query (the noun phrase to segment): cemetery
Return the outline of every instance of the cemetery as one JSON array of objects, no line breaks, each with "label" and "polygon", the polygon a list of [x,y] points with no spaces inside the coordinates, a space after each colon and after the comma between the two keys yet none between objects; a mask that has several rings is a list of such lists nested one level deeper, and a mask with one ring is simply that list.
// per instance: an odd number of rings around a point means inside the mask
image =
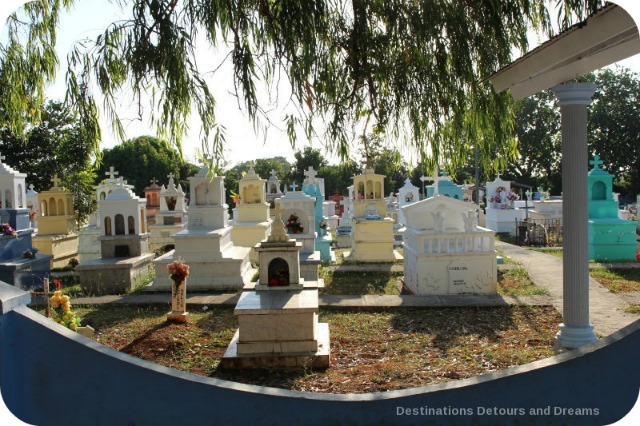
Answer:
[{"label": "cemetery", "polygon": [[[504,107],[495,95],[505,91],[516,101],[549,89],[536,109],[556,108],[558,152],[539,144],[557,164],[547,167],[518,164],[524,157],[494,128],[503,117],[456,117],[459,107],[437,97],[424,102],[452,112],[443,126],[457,142],[445,141],[428,120],[430,141],[418,148],[419,162],[404,160],[400,150],[385,145],[386,119],[378,104],[390,101],[375,77],[365,78],[371,110],[354,103],[359,120],[368,113],[361,138],[352,134],[362,151],[344,149],[345,138],[335,133],[334,148],[347,155],[334,164],[312,147],[294,152],[295,163],[282,156],[264,157],[246,149],[241,162],[227,163],[221,146],[197,151],[198,166],[183,156],[182,146],[145,136],[125,142],[133,151],[104,150],[105,155],[72,167],[59,151],[42,170],[0,139],[0,360],[3,400],[15,416],[33,424],[51,424],[52,416],[63,416],[72,424],[157,424],[221,422],[232,424],[459,424],[610,424],[625,415],[636,401],[640,372],[634,364],[640,345],[640,196],[618,156],[591,141],[588,110],[601,104],[600,74],[587,81],[566,81],[640,50],[637,28],[620,7],[609,4],[596,7],[587,18],[514,62],[492,59],[488,63],[502,66],[485,77],[494,100],[478,99],[497,111]],[[324,102],[337,100],[323,73],[301,85],[294,65],[289,76],[307,95],[301,106],[326,115]],[[502,122],[524,153],[528,148],[527,114],[517,105],[514,122]],[[353,39],[353,76],[357,75],[375,53]],[[418,135],[425,130],[415,117],[426,112],[417,108],[406,119]],[[266,3],[259,12],[282,25],[282,18]],[[337,103],[332,132],[341,126],[342,105]],[[409,66],[414,53],[408,48],[398,57]],[[441,92],[465,96],[466,91],[447,86]],[[203,121],[209,109],[194,101]],[[72,399],[66,414],[57,413],[68,397]],[[166,149],[153,157],[143,146]],[[0,135],[11,142],[13,126]],[[163,120],[175,120],[166,105]],[[478,120],[478,129],[472,130],[467,119]],[[295,134],[293,119],[285,131]],[[416,86],[418,96],[432,96]],[[594,32],[608,41],[593,41]],[[286,48],[278,54],[297,56]],[[415,102],[408,92],[402,102]],[[234,51],[234,67],[242,61]]]}]

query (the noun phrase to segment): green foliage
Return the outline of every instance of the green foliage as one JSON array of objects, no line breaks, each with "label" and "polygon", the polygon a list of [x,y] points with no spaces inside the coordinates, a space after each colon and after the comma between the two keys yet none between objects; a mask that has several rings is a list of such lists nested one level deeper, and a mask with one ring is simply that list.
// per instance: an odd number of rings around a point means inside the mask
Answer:
[{"label": "green foliage", "polygon": [[[101,98],[107,114],[121,137],[124,130],[115,112],[116,96],[129,87],[142,112],[144,95],[149,94],[151,121],[162,135],[178,145],[186,133],[189,114],[196,113],[202,122],[203,152],[221,157],[225,129],[216,122],[216,103],[204,75],[217,70],[199,70],[195,40],[204,39],[215,49],[226,49],[233,68],[235,93],[250,118],[257,124],[267,108],[258,96],[260,84],[273,93],[279,90],[280,74],[286,71],[297,113],[283,116],[284,125],[293,143],[301,126],[307,139],[317,134],[314,123],[325,123],[325,145],[346,160],[354,130],[371,119],[373,128],[396,137],[403,136],[428,161],[446,157],[454,168],[465,161],[472,142],[480,144],[483,163],[488,170],[504,166],[514,152],[510,139],[511,107],[508,94],[495,94],[485,79],[512,59],[513,49],[527,50],[527,32],[530,26],[551,33],[550,5],[544,1],[514,0],[475,2],[453,1],[448,2],[387,0],[318,1],[314,0],[231,2],[220,0],[165,1],[149,0],[118,1],[129,8],[129,15],[107,27],[95,40],[87,40],[75,46],[68,57],[67,92],[69,103],[80,113],[81,125],[95,145],[99,139],[97,98]],[[22,114],[38,108],[45,82],[52,78],[56,58],[53,48],[59,8],[70,4],[72,0],[46,0],[27,4],[24,24],[12,17],[8,42],[0,47],[0,108],[7,112],[6,122],[16,131],[26,119]],[[557,18],[562,30],[602,6],[603,0],[563,0]],[[17,37],[26,26],[26,38]]]},{"label": "green foliage", "polygon": [[50,189],[52,185],[51,179],[56,175],[62,180],[61,187],[72,192],[77,224],[83,224],[95,207],[93,183],[95,179],[95,173],[91,166],[92,142],[81,126],[78,116],[61,102],[49,101],[39,113],[42,122],[26,131],[24,139],[16,135],[8,128],[0,129],[0,149],[7,157],[5,162],[19,171],[27,174],[27,182],[34,185],[34,189],[38,192]]},{"label": "green foliage", "polygon": [[99,180],[102,180],[111,166],[134,187],[134,192],[139,195],[144,194],[144,188],[149,186],[151,179],[156,178],[158,182],[163,183],[168,180],[167,176],[172,172],[176,177],[176,183],[182,183],[184,191],[188,193],[188,182],[187,177],[192,175],[197,168],[184,162],[177,150],[169,146],[167,142],[151,136],[142,136],[127,141],[110,149],[103,150],[103,159],[98,171]]},{"label": "green foliage", "polygon": [[291,182],[295,182],[298,186],[298,188],[301,188],[302,183],[306,177],[304,173],[311,166],[317,171],[328,165],[327,161],[319,150],[307,146],[301,151],[295,152],[294,156],[296,161],[291,175]]}]

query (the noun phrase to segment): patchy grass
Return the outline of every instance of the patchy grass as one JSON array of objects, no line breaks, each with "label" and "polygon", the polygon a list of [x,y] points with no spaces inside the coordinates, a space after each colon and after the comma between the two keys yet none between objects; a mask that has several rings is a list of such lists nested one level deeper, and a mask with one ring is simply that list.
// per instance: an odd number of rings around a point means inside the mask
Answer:
[{"label": "patchy grass", "polygon": [[481,308],[470,307],[460,308],[384,310],[374,312],[348,311],[320,311],[320,321],[330,323],[331,339],[331,366],[325,371],[293,370],[219,371],[218,364],[238,324],[230,308],[214,308],[204,312],[191,312],[191,321],[186,324],[173,324],[165,322],[167,307],[96,306],[75,309],[96,329],[94,340],[120,351],[159,364],[200,375],[265,386],[322,393],[352,393],[375,392],[422,386],[475,376],[553,356],[553,343],[561,317],[552,307],[532,307],[520,306]]},{"label": "patchy grass", "polygon": [[536,286],[530,279],[526,268],[518,267],[502,271],[498,270],[498,294],[513,296],[536,295],[549,295],[548,291]]},{"label": "patchy grass", "polygon": [[496,253],[497,255],[502,257],[503,259],[504,264],[520,265],[523,263],[518,261],[517,261],[510,257],[506,255],[505,255],[503,250],[499,248],[496,248]]},{"label": "patchy grass", "polygon": [[528,249],[546,254],[562,259],[563,257],[563,250],[562,248],[550,247],[528,247]]},{"label": "patchy grass", "polygon": [[513,235],[507,232],[502,232],[504,233],[496,233],[495,235],[495,239],[499,241],[504,242],[511,244],[516,245],[516,237]]},{"label": "patchy grass", "polygon": [[624,312],[634,314],[640,314],[640,305],[638,304],[632,304],[625,308]]},{"label": "patchy grass", "polygon": [[599,282],[613,293],[626,292],[633,292],[640,291],[640,269],[636,268],[624,269],[620,268],[616,269],[610,269],[602,267],[590,269],[589,274]]},{"label": "patchy grass", "polygon": [[374,295],[391,294],[399,295],[402,288],[401,279],[404,273],[400,272],[339,272],[323,268],[320,272],[320,278],[324,279],[325,285],[324,289],[321,289],[321,294],[346,295],[351,295],[370,294]]}]

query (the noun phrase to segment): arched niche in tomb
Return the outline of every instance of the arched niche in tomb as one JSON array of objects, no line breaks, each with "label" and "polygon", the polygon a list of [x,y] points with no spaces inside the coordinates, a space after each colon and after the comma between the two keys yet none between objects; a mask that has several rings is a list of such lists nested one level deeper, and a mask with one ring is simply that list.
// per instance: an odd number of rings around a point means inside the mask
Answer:
[{"label": "arched niche in tomb", "polygon": [[49,200],[49,215],[52,216],[57,216],[58,214],[57,207],[57,203],[56,201],[52,196]]},{"label": "arched niche in tomb", "polygon": [[99,195],[99,199],[101,200],[105,200],[107,195],[107,193],[103,191],[101,191]]},{"label": "arched niche in tomb", "polygon": [[249,204],[255,204],[261,202],[261,196],[259,188],[256,185],[250,184],[244,187],[243,193],[241,196],[244,203]]},{"label": "arched niche in tomb", "polygon": [[22,208],[24,207],[23,202],[24,204],[23,195],[23,188],[21,184],[18,184],[17,186],[18,194],[17,192],[18,200],[18,208]]},{"label": "arched niche in tomb", "polygon": [[195,205],[207,205],[207,202],[208,186],[207,182],[201,182],[196,186],[195,191]]},{"label": "arched niche in tomb", "polygon": [[67,214],[72,214],[73,210],[74,211],[72,203],[72,199],[70,198],[68,198],[67,201],[67,210],[69,213]]},{"label": "arched niche in tomb", "polygon": [[177,201],[177,197],[175,196],[165,196],[165,201],[167,205],[167,209],[170,211],[174,211],[176,206]]},{"label": "arched niche in tomb", "polygon": [[114,220],[115,218],[115,235],[125,235],[125,227],[124,216],[121,214],[116,214]]},{"label": "arched niche in tomb", "polygon": [[8,209],[12,209],[13,208],[11,200],[13,199],[11,190],[7,189],[5,192],[4,208]]},{"label": "arched niche in tomb", "polygon": [[58,209],[58,214],[60,215],[64,215],[66,214],[63,200],[62,199],[58,199],[57,201]]},{"label": "arched niche in tomb", "polygon": [[109,235],[108,236],[112,235],[112,223],[111,218],[107,216],[106,218],[105,216],[104,223],[105,235]]},{"label": "arched niche in tomb", "polygon": [[42,200],[42,201],[40,204],[40,214],[43,216],[47,216],[48,214],[48,209],[47,207],[48,205],[46,200]]},{"label": "arched niche in tomb", "polygon": [[410,203],[414,201],[414,194],[412,192],[408,192],[405,197],[405,202]]},{"label": "arched niche in tomb", "polygon": [[288,262],[281,258],[277,257],[270,261],[268,268],[268,284],[270,287],[277,286],[288,286],[290,283],[290,270]]},{"label": "arched niche in tomb", "polygon": [[607,190],[606,185],[604,182],[600,181],[595,181],[592,187],[592,199],[596,201],[601,200],[606,200],[606,194]]},{"label": "arched niche in tomb", "polygon": [[305,212],[299,209],[292,209],[286,211],[282,214],[281,219],[285,225],[285,229],[289,235],[295,236],[295,234],[309,233],[310,230],[308,221]]},{"label": "arched niche in tomb", "polygon": [[127,222],[128,228],[128,233],[129,235],[133,235],[136,233],[135,230],[135,220],[133,216],[128,216]]},{"label": "arched niche in tomb", "polygon": [[364,197],[365,191],[365,187],[363,182],[359,182],[357,186],[357,194],[356,198],[359,199],[363,199]]},{"label": "arched niche in tomb", "polygon": [[374,198],[379,199],[383,197],[382,194],[382,183],[380,182],[375,182],[375,189]]},{"label": "arched niche in tomb", "polygon": [[272,194],[277,194],[278,192],[278,188],[276,184],[277,183],[271,182],[269,185],[269,193]]}]

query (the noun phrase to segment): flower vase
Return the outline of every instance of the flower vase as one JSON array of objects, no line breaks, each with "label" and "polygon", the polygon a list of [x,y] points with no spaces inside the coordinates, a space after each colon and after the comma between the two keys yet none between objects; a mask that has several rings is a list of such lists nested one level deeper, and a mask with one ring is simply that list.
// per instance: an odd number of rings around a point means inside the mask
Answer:
[{"label": "flower vase", "polygon": [[182,281],[172,281],[171,302],[171,312],[167,314],[167,321],[183,323],[188,321],[189,314],[186,310],[186,278]]}]

